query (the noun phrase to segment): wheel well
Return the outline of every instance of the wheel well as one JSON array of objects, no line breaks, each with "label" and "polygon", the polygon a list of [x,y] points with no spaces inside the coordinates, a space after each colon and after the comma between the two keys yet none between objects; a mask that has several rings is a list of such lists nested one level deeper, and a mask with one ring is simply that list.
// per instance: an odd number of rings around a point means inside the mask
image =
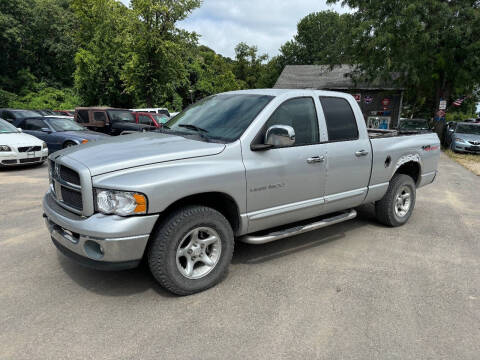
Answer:
[{"label": "wheel well", "polygon": [[418,184],[420,179],[420,165],[418,162],[410,161],[400,166],[395,173],[408,175],[409,176],[414,180],[415,184],[419,185]]},{"label": "wheel well", "polygon": [[239,209],[234,199],[230,196],[224,193],[216,192],[211,192],[207,193],[204,193],[192,195],[178,200],[167,207],[163,213],[168,213],[179,208],[190,205],[198,205],[210,207],[220,212],[229,222],[234,233],[238,230],[240,222],[239,219]]}]

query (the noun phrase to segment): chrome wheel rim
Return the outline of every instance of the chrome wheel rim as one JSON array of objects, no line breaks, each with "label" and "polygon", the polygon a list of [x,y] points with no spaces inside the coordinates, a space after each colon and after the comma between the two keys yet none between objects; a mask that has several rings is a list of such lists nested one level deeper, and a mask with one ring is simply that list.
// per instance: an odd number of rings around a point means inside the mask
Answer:
[{"label": "chrome wheel rim", "polygon": [[402,186],[397,193],[397,195],[395,199],[394,207],[395,213],[399,218],[405,217],[410,209],[412,198],[412,196],[410,188],[406,186]]},{"label": "chrome wheel rim", "polygon": [[179,272],[185,277],[189,279],[200,279],[210,273],[216,267],[221,255],[221,241],[220,237],[216,231],[209,227],[197,227],[187,233],[180,242],[177,248],[176,255],[176,262]]}]

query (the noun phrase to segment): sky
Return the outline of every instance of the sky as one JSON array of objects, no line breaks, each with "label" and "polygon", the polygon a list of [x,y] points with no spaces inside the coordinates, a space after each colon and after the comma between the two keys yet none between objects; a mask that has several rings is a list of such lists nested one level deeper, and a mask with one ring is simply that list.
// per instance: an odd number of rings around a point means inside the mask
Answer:
[{"label": "sky", "polygon": [[[296,25],[303,17],[310,13],[329,9],[341,12],[347,11],[339,5],[327,5],[325,0],[204,0],[202,6],[194,11],[187,19],[177,25],[189,31],[194,31],[200,35],[199,43],[209,47],[218,53],[233,58],[235,45],[243,41],[250,45],[257,45],[260,54],[266,53],[271,57],[277,55],[281,45],[292,38],[296,32]],[[128,6],[129,0],[120,0]]]}]

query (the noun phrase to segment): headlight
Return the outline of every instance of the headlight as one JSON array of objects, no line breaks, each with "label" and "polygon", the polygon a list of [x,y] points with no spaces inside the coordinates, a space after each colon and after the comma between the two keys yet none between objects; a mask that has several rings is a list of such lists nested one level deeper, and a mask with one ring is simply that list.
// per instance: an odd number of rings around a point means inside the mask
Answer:
[{"label": "headlight", "polygon": [[11,151],[11,148],[9,146],[5,145],[0,145],[0,151],[7,152]]},{"label": "headlight", "polygon": [[465,140],[461,138],[455,138],[455,141],[460,142],[465,142]]},{"label": "headlight", "polygon": [[96,207],[99,212],[106,214],[114,214],[122,216],[133,215],[146,214],[147,208],[147,199],[145,195],[135,192],[131,192],[96,189]]},{"label": "headlight", "polygon": [[47,146],[46,142],[43,142],[42,145],[42,149],[47,149]]}]

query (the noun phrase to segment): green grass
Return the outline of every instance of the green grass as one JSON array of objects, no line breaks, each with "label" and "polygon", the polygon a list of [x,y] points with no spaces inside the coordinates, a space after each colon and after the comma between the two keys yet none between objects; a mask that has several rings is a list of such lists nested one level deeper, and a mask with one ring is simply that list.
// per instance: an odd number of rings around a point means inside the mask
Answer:
[{"label": "green grass", "polygon": [[480,153],[479,155],[473,154],[468,154],[454,153],[452,150],[448,149],[444,151],[445,154],[462,165],[463,166],[471,171],[477,175],[480,176]]}]

